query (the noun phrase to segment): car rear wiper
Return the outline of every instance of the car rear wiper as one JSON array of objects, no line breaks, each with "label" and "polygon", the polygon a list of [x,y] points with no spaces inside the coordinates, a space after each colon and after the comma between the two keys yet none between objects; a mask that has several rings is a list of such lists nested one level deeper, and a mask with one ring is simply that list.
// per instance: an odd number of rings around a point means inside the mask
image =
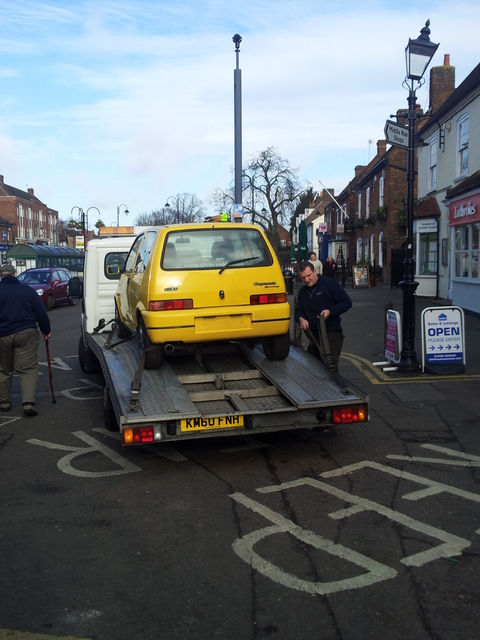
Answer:
[{"label": "car rear wiper", "polygon": [[240,259],[232,260],[228,262],[220,269],[219,274],[222,274],[224,270],[231,266],[232,265],[237,264],[243,262],[248,262],[250,261],[259,259],[259,256],[255,256],[253,257]]}]

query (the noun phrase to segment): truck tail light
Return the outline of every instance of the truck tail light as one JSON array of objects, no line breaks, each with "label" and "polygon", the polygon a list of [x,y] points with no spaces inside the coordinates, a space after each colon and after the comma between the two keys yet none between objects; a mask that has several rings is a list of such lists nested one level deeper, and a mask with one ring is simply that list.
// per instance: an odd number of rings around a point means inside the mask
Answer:
[{"label": "truck tail light", "polygon": [[180,299],[176,300],[167,300],[149,301],[149,311],[165,311],[187,309],[193,309],[193,299]]},{"label": "truck tail light", "polygon": [[128,428],[124,429],[123,434],[123,444],[138,444],[154,442],[154,425],[141,426],[143,427]]},{"label": "truck tail light", "polygon": [[250,304],[253,305],[272,304],[279,303],[283,303],[287,301],[287,293],[272,293],[270,294],[256,294],[250,296]]},{"label": "truck tail light", "polygon": [[332,420],[333,424],[345,424],[361,422],[366,422],[368,418],[367,405],[360,405],[360,406],[332,408]]}]

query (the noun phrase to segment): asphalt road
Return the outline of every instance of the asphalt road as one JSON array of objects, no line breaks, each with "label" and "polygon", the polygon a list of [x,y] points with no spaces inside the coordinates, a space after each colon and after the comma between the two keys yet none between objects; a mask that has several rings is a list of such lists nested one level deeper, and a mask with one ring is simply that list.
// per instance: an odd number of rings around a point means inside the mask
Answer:
[{"label": "asphalt road", "polygon": [[385,301],[402,308],[398,290],[353,290],[354,308],[344,317],[345,344],[340,373],[371,395],[370,423],[324,432],[300,431],[246,439],[226,438],[124,449],[113,435],[103,430],[102,377],[83,374],[76,359],[81,306],[56,308],[50,312],[53,330],[50,343],[56,404],[52,403],[44,346],[40,346],[39,417],[23,417],[17,379],[11,414],[0,414],[0,554],[0,640],[29,640],[65,637],[115,640],[180,639],[385,640],[472,640],[480,637],[480,528],[479,443],[480,319],[466,317],[467,372],[457,377],[387,375],[371,364],[382,357]]}]

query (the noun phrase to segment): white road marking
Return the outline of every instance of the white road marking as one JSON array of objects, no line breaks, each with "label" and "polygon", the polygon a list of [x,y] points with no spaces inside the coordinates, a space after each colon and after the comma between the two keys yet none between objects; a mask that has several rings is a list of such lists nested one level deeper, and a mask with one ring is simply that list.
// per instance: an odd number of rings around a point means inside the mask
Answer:
[{"label": "white road marking", "polygon": [[[233,549],[237,555],[263,575],[287,587],[313,594],[320,594],[324,595],[349,589],[364,587],[396,576],[397,572],[393,569],[357,552],[323,537],[311,531],[305,530],[298,526],[288,519],[239,492],[230,495],[234,500],[270,520],[274,525],[260,529],[236,540],[233,544]],[[259,556],[253,549],[254,544],[271,535],[287,532],[303,542],[357,565],[368,572],[355,577],[331,582],[314,582],[301,579],[284,571],[272,563]]]},{"label": "white road marking", "polygon": [[476,502],[480,502],[480,495],[459,488],[434,481],[408,472],[370,461],[364,461],[331,471],[322,473],[321,476],[325,478],[336,477],[349,474],[364,468],[370,468],[419,484],[426,486],[428,488],[406,494],[401,497],[407,500],[415,500],[444,492],[448,493]]},{"label": "white road marking", "polygon": [[[310,478],[303,478],[298,480],[277,485],[256,489],[261,493],[269,493],[281,491],[291,488],[295,488],[307,485],[330,494],[345,502],[353,504],[355,508],[334,512],[329,516],[335,519],[345,518],[363,511],[373,511],[385,517],[406,527],[443,542],[444,543],[404,558],[400,561],[407,566],[421,566],[440,557],[460,555],[463,549],[469,547],[471,543],[465,539],[414,519],[406,515],[391,509],[373,501],[353,495],[326,483]],[[336,475],[342,475],[341,471],[346,468],[336,470]],[[370,463],[367,467],[376,463]],[[331,474],[334,472],[326,472]]]},{"label": "white road marking", "polygon": [[[103,399],[103,386],[92,382],[90,380],[82,378],[78,380],[86,385],[86,386],[72,388],[65,390],[61,391],[62,395],[70,399],[82,401],[90,401],[94,399]],[[86,387],[92,387],[101,390],[102,393],[97,396],[91,396],[93,395],[83,397],[76,395],[71,392],[80,391],[85,391]]]},{"label": "white road marking", "polygon": [[[72,370],[64,361],[59,358],[55,357],[56,358],[51,358],[51,368],[54,368],[63,370],[68,371]],[[39,365],[42,365],[48,367],[48,362],[44,361],[46,362],[39,362]]]},{"label": "white road marking", "polygon": [[[73,452],[58,460],[57,467],[63,472],[70,475],[81,477],[103,477],[120,475],[133,472],[142,471],[142,469],[124,458],[114,451],[110,449],[85,433],[81,431],[77,431],[72,434],[90,445],[87,447],[79,447],[67,446],[48,442],[37,439],[31,439],[26,442],[54,449]],[[78,456],[87,454],[93,452],[100,452],[121,468],[120,470],[97,472],[82,471],[74,468],[71,464],[72,460]]]},{"label": "white road marking", "polygon": [[425,444],[421,447],[423,448],[439,452],[449,456],[462,459],[462,461],[458,460],[450,460],[434,458],[429,458],[394,455],[388,455],[387,458],[412,462],[420,462],[437,463],[454,466],[475,467],[480,466],[480,457],[453,450],[448,448],[432,444]]}]

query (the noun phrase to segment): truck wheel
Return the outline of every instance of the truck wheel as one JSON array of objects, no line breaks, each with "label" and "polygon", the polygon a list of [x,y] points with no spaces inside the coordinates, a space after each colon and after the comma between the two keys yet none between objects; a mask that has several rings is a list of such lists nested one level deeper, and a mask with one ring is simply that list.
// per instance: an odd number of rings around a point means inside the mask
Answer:
[{"label": "truck wheel", "polygon": [[107,430],[113,432],[119,432],[119,426],[115,414],[111,400],[110,393],[105,385],[103,392],[104,423]]},{"label": "truck wheel", "polygon": [[92,351],[84,341],[81,334],[78,347],[78,357],[80,366],[82,370],[86,373],[90,373],[100,371],[100,364],[94,353]]},{"label": "truck wheel", "polygon": [[119,339],[124,339],[128,338],[132,335],[128,327],[121,322],[119,313],[116,300],[115,303],[115,321],[117,333]]},{"label": "truck wheel", "polygon": [[290,348],[290,336],[288,332],[282,335],[273,336],[263,340],[262,344],[264,352],[267,358],[271,360],[283,360],[287,358]]},{"label": "truck wheel", "polygon": [[49,295],[47,299],[46,306],[46,310],[49,311],[54,307],[54,299],[52,295]]},{"label": "truck wheel", "polygon": [[162,364],[164,357],[161,347],[152,344],[149,338],[143,319],[140,317],[138,321],[137,330],[137,339],[140,351],[146,353],[144,369],[158,369]]}]

